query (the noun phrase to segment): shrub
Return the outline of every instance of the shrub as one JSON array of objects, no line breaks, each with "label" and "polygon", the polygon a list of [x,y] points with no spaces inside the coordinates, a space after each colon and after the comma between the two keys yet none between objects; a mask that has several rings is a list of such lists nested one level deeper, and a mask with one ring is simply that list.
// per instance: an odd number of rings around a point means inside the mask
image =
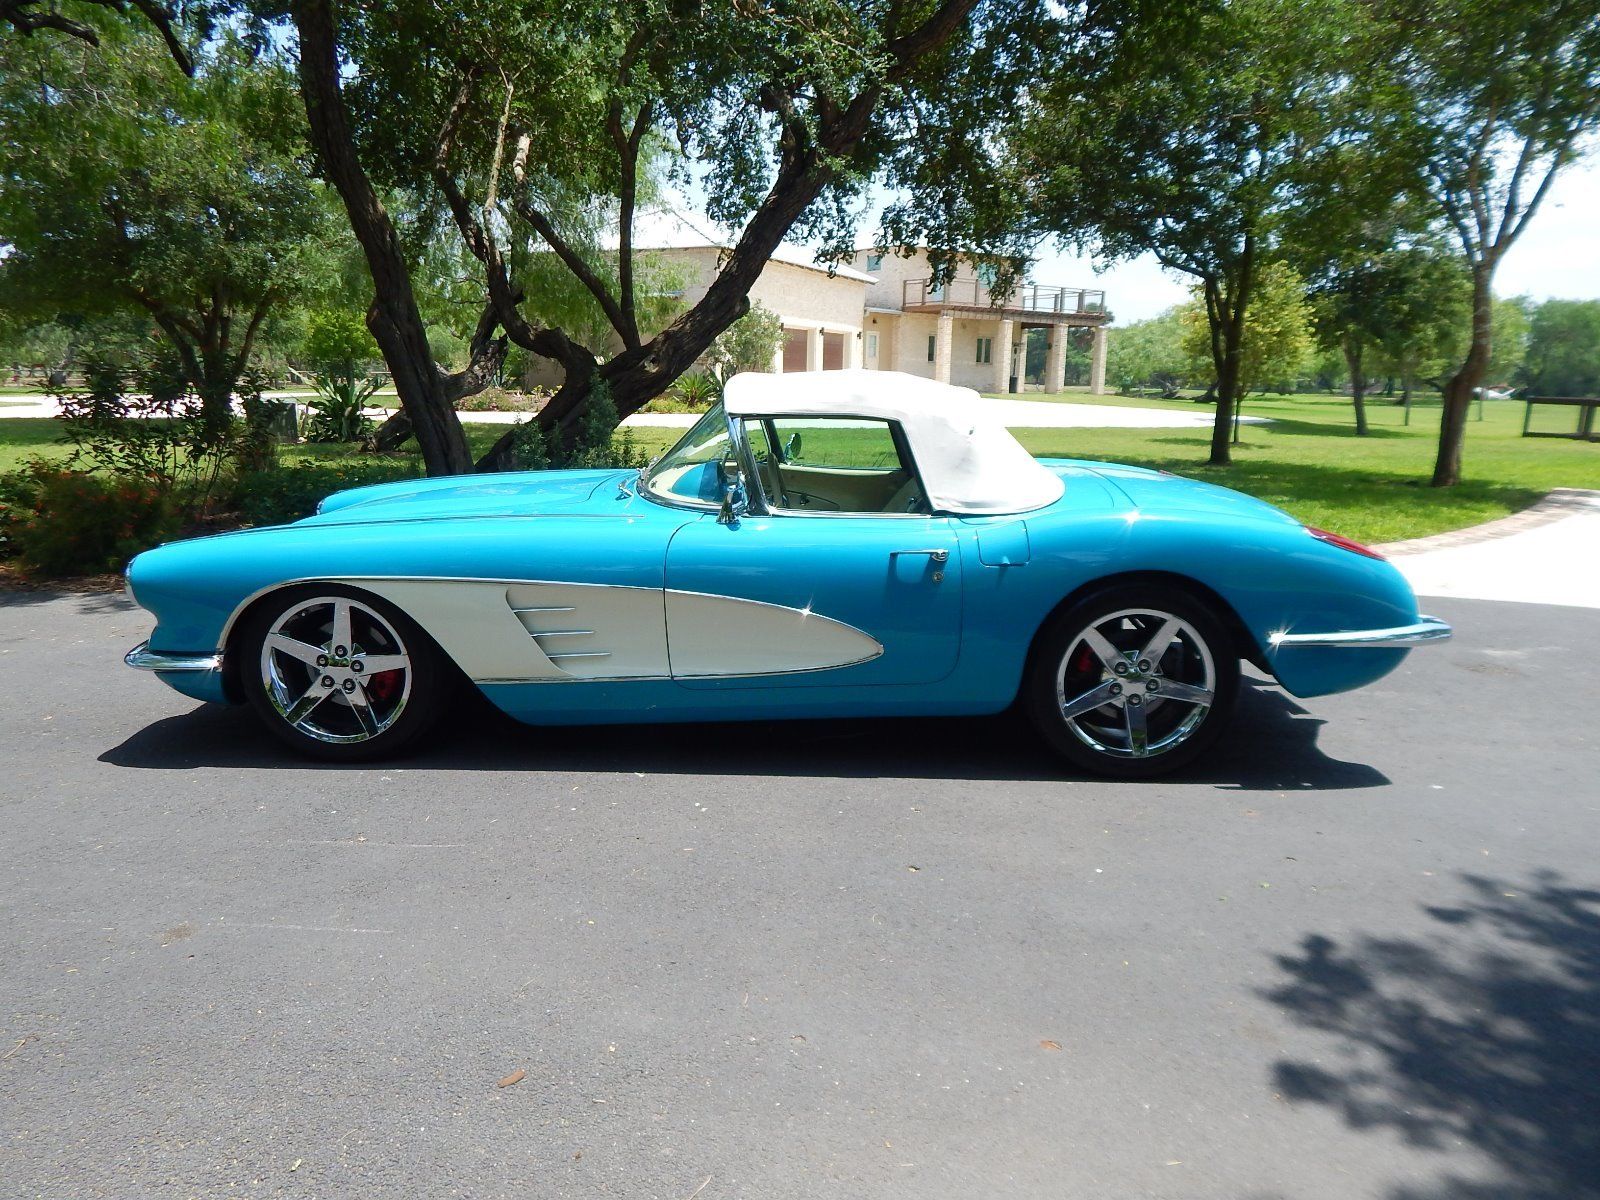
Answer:
[{"label": "shrub", "polygon": [[781,318],[759,302],[753,302],[745,315],[736,321],[716,339],[707,356],[718,379],[724,380],[740,372],[768,372],[784,336]]},{"label": "shrub", "polygon": [[347,443],[362,440],[370,432],[372,424],[362,411],[379,386],[376,380],[333,375],[318,376],[314,383],[316,395],[309,400],[304,429],[305,440],[315,443]]},{"label": "shrub", "polygon": [[130,372],[134,389],[130,392],[124,370],[107,360],[93,360],[85,364],[85,391],[59,395],[64,439],[77,445],[70,464],[133,480],[154,482],[171,500],[177,512],[202,514],[209,504],[225,466],[238,450],[239,427],[234,422],[219,439],[207,426],[200,402],[189,393],[181,368],[171,351],[162,347],[135,361]]},{"label": "shrub", "polygon": [[548,398],[548,393],[537,391],[529,393],[510,391],[497,387],[488,387],[477,393],[461,398],[454,406],[460,411],[478,412],[485,411],[511,411],[528,412],[537,411]]},{"label": "shrub", "polygon": [[558,461],[555,455],[551,456],[552,465],[575,468],[636,468],[646,465],[645,455],[635,445],[631,431],[624,430],[618,435],[619,417],[607,383],[597,379],[593,385],[591,398],[578,421],[573,439],[564,456]]},{"label": "shrub", "polygon": [[688,411],[704,411],[721,396],[721,385],[713,375],[704,371],[694,371],[681,376],[668,391],[670,396],[688,406]]},{"label": "shrub", "polygon": [[52,575],[91,574],[121,569],[133,555],[177,533],[178,520],[172,498],[157,481],[120,477],[108,478],[38,460],[24,470],[31,478],[22,486],[31,488],[30,510],[20,519],[10,519],[8,538],[26,570]]},{"label": "shrub", "polygon": [[283,524],[312,515],[321,499],[336,491],[416,477],[414,464],[403,460],[389,461],[354,460],[348,463],[300,464],[292,467],[242,473],[236,482],[233,498],[241,516],[252,525]]}]

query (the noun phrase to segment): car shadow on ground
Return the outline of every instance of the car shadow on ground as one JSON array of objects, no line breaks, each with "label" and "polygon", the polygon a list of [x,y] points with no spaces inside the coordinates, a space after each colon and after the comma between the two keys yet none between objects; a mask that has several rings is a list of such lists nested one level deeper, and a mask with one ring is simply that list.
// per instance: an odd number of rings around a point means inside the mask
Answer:
[{"label": "car shadow on ground", "polygon": [[[1386,1200],[1600,1200],[1600,892],[1547,871],[1526,880],[1463,876],[1461,901],[1424,909],[1435,926],[1422,937],[1308,935],[1298,948],[1275,958],[1281,981],[1263,994],[1298,1024],[1332,1039],[1332,1050],[1313,1059],[1276,1062],[1269,1086],[1290,1104],[1320,1106],[1340,1115],[1349,1126],[1453,1155],[1437,1181],[1397,1184]],[[1460,1174],[1463,1148],[1479,1155],[1478,1170]]]},{"label": "car shadow on ground", "polygon": [[[1087,779],[1046,751],[1021,717],[836,720],[552,728],[524,727],[480,699],[460,707],[404,765],[410,769],[473,771],[530,771],[796,777],[1051,780]],[[1336,760],[1322,752],[1316,742],[1322,722],[1276,688],[1247,678],[1231,730],[1209,757],[1166,779],[1240,790],[1323,790],[1384,786],[1390,781],[1372,766]],[[313,766],[273,739],[248,709],[206,705],[192,712],[154,722],[100,756],[102,762],[128,768],[177,770],[210,767],[306,769]],[[326,770],[364,769],[325,765]]]}]

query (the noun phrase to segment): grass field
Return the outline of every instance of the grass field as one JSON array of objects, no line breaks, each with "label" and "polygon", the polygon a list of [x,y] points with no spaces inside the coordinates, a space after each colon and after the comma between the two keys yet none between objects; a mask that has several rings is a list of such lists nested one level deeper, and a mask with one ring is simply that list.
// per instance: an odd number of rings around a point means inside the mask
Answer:
[{"label": "grass field", "polygon": [[[1456,489],[1427,488],[1437,436],[1438,404],[1416,406],[1410,427],[1402,426],[1402,412],[1380,400],[1369,409],[1373,430],[1365,439],[1355,436],[1347,398],[1325,396],[1250,398],[1245,413],[1273,419],[1270,426],[1246,426],[1231,468],[1206,468],[1210,429],[1020,429],[1013,431],[1035,455],[1119,461],[1160,468],[1233,487],[1278,505],[1301,519],[1368,542],[1394,541],[1471,525],[1519,511],[1558,485],[1600,489],[1600,444],[1520,437],[1524,406],[1514,401],[1487,402],[1483,420],[1468,422],[1464,480]],[[31,454],[64,455],[70,450],[55,441],[60,427],[50,419],[0,419],[0,471],[12,469]],[[1108,404],[1196,413],[1211,410],[1189,402],[1064,393],[1059,402]],[[633,431],[637,444],[650,456],[668,447],[682,431],[648,427]],[[307,447],[286,450],[285,461],[335,459],[356,453],[345,447]],[[475,450],[486,449],[506,428],[467,421],[466,430]],[[1537,428],[1558,428],[1560,416],[1536,416]]]},{"label": "grass field", "polygon": [[[1453,490],[1428,488],[1436,448],[1440,410],[1437,402],[1414,405],[1410,427],[1402,425],[1403,411],[1381,400],[1369,406],[1370,434],[1356,437],[1349,398],[1324,396],[1250,398],[1244,413],[1273,419],[1270,426],[1243,426],[1243,444],[1234,447],[1232,467],[1206,468],[1211,430],[1041,429],[1013,431],[1034,454],[1127,462],[1165,469],[1232,487],[1274,503],[1301,519],[1371,543],[1399,540],[1471,525],[1522,509],[1556,486],[1600,489],[1600,444],[1520,437],[1524,408],[1518,401],[1486,402],[1483,421],[1469,420],[1466,437],[1463,482]],[[1212,410],[1187,400],[1169,402],[1068,394],[1063,403],[1102,403],[1207,414]],[[1535,429],[1563,428],[1556,414],[1535,414]]]}]

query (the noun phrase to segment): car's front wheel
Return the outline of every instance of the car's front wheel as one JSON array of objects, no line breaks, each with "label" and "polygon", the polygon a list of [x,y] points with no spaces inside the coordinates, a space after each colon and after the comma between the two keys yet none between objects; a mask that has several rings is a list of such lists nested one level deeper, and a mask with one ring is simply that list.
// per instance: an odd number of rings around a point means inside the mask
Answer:
[{"label": "car's front wheel", "polygon": [[304,754],[330,761],[358,761],[392,754],[410,745],[435,720],[453,680],[448,662],[429,637],[402,613],[377,597],[335,585],[309,585],[288,589],[269,598],[248,617],[239,637],[240,680],[251,704],[276,736]]},{"label": "car's front wheel", "polygon": [[1037,641],[1025,683],[1025,707],[1043,736],[1062,756],[1091,772],[1122,778],[1146,778],[1170,772],[1192,761],[1218,739],[1230,718],[1239,685],[1238,653],[1226,624],[1206,601],[1174,586],[1112,586],[1085,597],[1053,619]]}]

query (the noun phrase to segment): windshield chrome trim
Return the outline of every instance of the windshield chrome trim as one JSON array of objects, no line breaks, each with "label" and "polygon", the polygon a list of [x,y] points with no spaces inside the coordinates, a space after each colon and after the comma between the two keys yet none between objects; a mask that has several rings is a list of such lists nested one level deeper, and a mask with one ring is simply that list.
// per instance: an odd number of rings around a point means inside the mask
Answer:
[{"label": "windshield chrome trim", "polygon": [[[674,494],[659,492],[651,486],[651,479],[655,466],[663,460],[696,428],[704,418],[717,408],[721,408],[726,432],[731,443],[738,447],[739,441],[735,435],[734,424],[722,401],[718,400],[679,440],[647,468],[642,468],[638,479],[639,495],[665,507],[702,512],[716,512],[720,510],[721,500],[712,502],[696,501]],[[742,462],[741,470],[748,473],[748,465]],[[750,490],[746,487],[747,497]]]}]

